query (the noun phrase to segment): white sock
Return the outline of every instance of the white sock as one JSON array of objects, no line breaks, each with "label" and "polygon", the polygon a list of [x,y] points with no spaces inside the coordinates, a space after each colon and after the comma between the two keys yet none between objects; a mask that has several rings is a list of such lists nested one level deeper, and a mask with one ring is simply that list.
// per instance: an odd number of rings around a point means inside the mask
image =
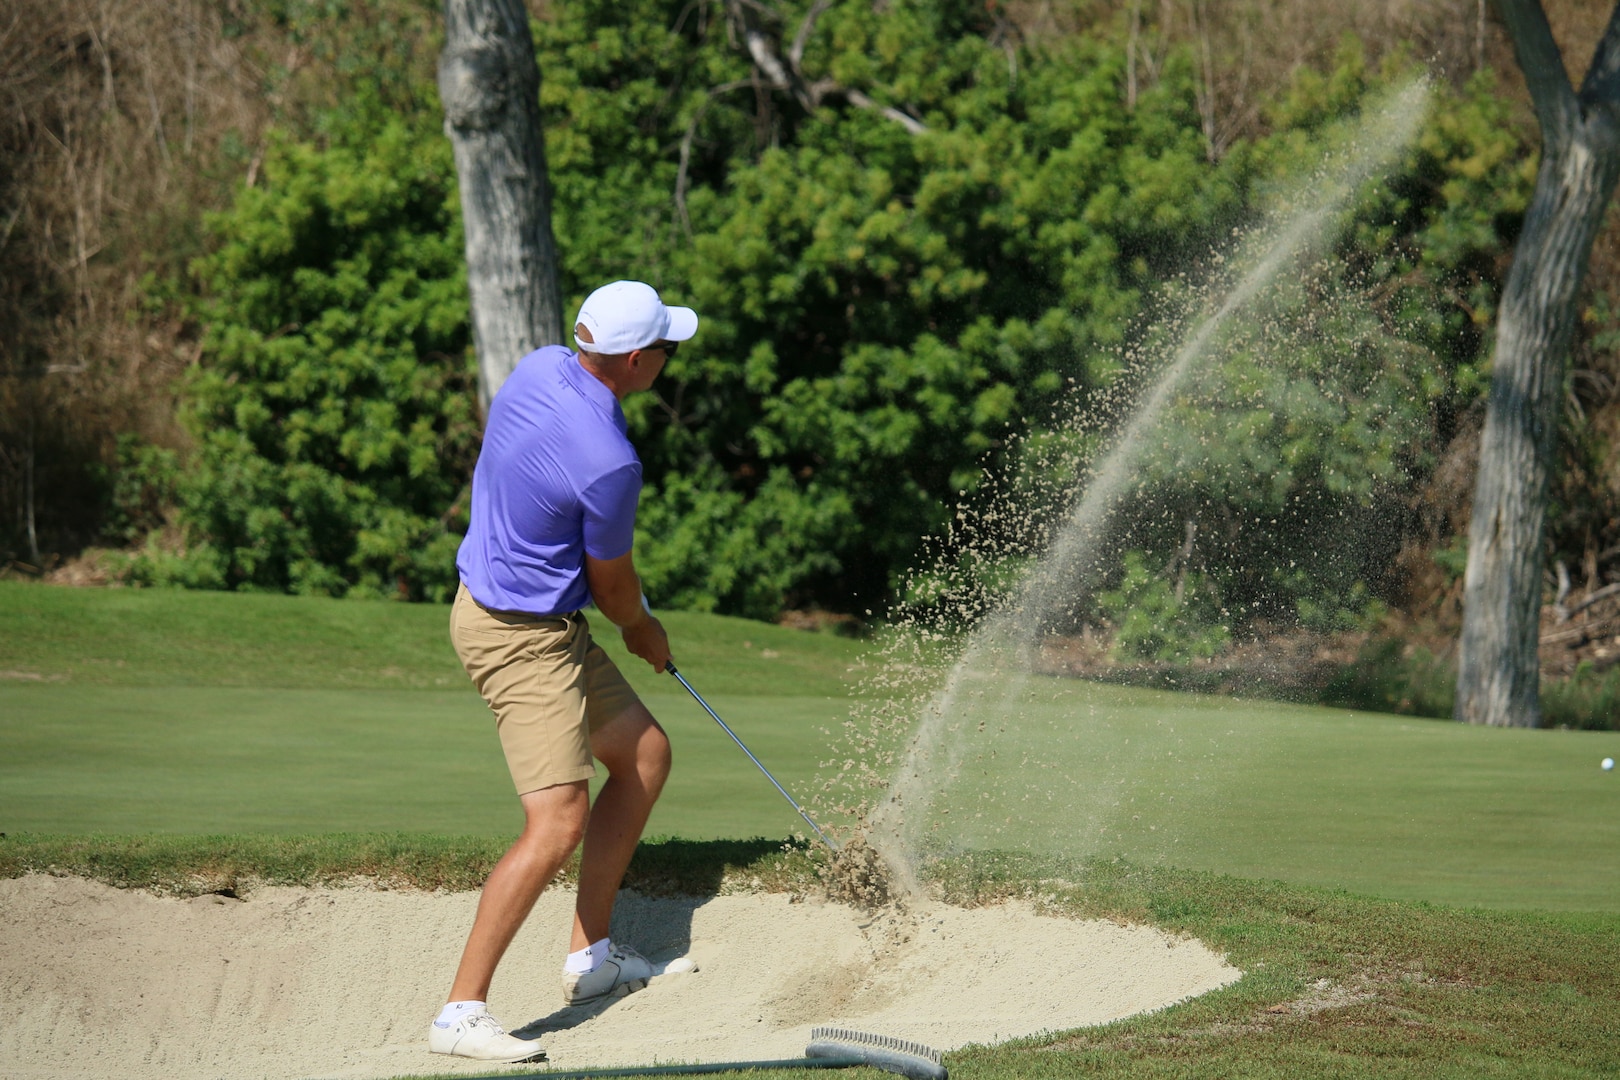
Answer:
[{"label": "white sock", "polygon": [[568,974],[588,974],[597,969],[607,958],[611,950],[611,938],[603,938],[581,950],[569,953],[566,960],[564,971]]},{"label": "white sock", "polygon": [[443,1008],[435,1021],[436,1026],[448,1027],[456,1022],[456,1020],[469,1015],[487,1012],[487,1007],[485,1001],[449,1001]]}]

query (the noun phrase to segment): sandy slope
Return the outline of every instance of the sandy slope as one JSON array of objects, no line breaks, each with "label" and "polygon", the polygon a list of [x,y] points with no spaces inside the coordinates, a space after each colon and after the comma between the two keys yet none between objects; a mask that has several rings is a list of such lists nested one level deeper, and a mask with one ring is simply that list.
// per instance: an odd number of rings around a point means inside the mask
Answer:
[{"label": "sandy slope", "polygon": [[[34,876],[0,882],[0,1072],[10,1078],[122,1077],[179,1080],[323,1077],[365,1078],[417,1073],[492,1070],[426,1053],[425,1030],[445,991],[476,903],[476,895],[354,889],[260,889],[243,901],[210,896],[178,901],[67,878]],[[512,949],[492,992],[492,1009],[510,1029],[527,1023],[559,1068],[788,1057],[801,1055],[812,1024],[829,1023],[921,1041],[942,1049],[1092,1024],[1159,1007],[1228,983],[1240,973],[1198,942],[1175,940],[1151,929],[1039,916],[1020,903],[975,910],[940,907],[875,920],[838,905],[751,894],[684,900],[621,899],[614,931],[657,962],[688,953],[701,966],[696,973],[661,976],[645,990],[602,1009],[561,1009],[559,971],[573,895],[549,891]]]}]

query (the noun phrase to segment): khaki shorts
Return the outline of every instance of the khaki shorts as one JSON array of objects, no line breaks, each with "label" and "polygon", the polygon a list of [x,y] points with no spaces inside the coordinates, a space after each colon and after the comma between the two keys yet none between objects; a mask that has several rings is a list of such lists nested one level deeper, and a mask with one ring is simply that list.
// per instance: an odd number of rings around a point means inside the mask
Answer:
[{"label": "khaki shorts", "polygon": [[593,642],[583,614],[547,617],[490,610],[479,604],[462,584],[451,608],[451,639],[460,660],[494,714],[507,763],[518,794],[590,778],[596,773],[588,739],[591,733],[639,703],[639,699],[601,647]]}]

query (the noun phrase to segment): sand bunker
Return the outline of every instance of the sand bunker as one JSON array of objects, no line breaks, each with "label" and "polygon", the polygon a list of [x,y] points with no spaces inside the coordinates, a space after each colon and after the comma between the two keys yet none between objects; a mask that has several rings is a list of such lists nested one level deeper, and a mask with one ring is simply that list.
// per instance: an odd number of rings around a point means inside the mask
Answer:
[{"label": "sand bunker", "polygon": [[[353,889],[259,889],[242,901],[212,895],[179,901],[73,879],[37,875],[0,883],[0,1071],[12,1079],[111,1076],[158,1080],[365,1078],[492,1069],[426,1053],[425,1030],[442,999],[473,913],[477,895]],[[538,1032],[554,1066],[566,1068],[800,1056],[812,1025],[830,1023],[920,1041],[943,1050],[1098,1023],[1157,1008],[1229,983],[1241,974],[1197,941],[1173,939],[1153,929],[1040,916],[1021,903],[971,910],[937,907],[876,919],[839,905],[763,893],[680,899],[621,898],[614,931],[657,962],[688,954],[700,965],[696,973],[662,975],[645,990],[605,1007],[562,1009],[558,982],[573,894],[550,890],[513,947],[492,991],[492,1009],[508,1027]]]}]

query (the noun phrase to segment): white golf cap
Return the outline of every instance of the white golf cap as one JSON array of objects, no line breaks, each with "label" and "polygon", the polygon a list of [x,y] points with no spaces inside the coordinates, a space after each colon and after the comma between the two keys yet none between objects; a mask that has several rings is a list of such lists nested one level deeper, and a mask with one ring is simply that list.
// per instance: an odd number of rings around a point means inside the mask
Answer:
[{"label": "white golf cap", "polygon": [[589,295],[580,308],[575,325],[583,325],[589,332],[591,341],[587,343],[576,340],[576,346],[596,354],[609,355],[625,354],[660,341],[680,342],[690,339],[698,329],[698,317],[691,308],[666,306],[652,287],[642,282],[622,280],[602,286]]}]

